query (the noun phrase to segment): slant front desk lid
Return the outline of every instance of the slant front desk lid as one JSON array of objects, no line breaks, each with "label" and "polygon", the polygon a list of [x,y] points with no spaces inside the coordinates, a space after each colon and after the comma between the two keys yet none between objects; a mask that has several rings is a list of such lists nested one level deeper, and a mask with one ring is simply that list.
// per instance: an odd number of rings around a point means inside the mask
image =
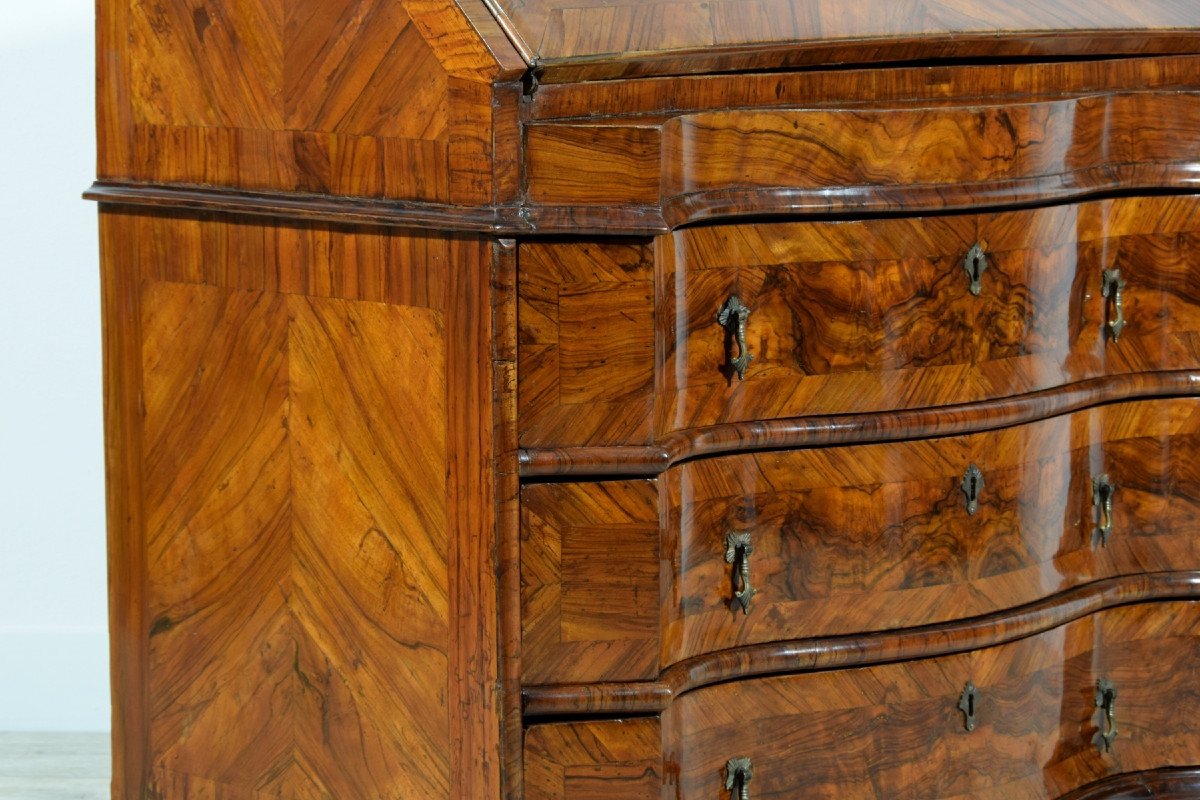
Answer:
[{"label": "slant front desk lid", "polygon": [[795,0],[485,0],[522,55],[541,70],[541,79],[548,82],[721,71],[781,69],[926,60],[998,58],[1061,58],[1197,52],[1200,33],[1200,3],[1192,0]]}]

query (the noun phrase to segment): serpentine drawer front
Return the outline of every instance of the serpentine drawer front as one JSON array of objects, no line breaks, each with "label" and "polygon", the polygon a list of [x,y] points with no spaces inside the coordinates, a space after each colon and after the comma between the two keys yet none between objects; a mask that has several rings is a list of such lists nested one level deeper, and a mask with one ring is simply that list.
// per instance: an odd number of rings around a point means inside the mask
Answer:
[{"label": "serpentine drawer front", "polygon": [[98,180],[87,196],[100,201],[115,800],[807,800],[811,798],[1066,800],[1200,798],[1200,3],[1173,0],[97,0]]},{"label": "serpentine drawer front", "polygon": [[1112,405],[993,432],[912,442],[749,454],[697,460],[673,467],[656,480],[541,484],[524,488],[522,550],[526,678],[535,684],[653,678],[659,670],[690,657],[748,644],[911,627],[1008,610],[1099,579],[1200,567],[1200,401],[1176,399]]},{"label": "serpentine drawer front", "polygon": [[[988,215],[689,227],[651,245],[535,244],[522,249],[520,288],[522,443],[528,446],[638,444],[662,434],[727,422],[937,406],[994,399],[1111,375],[1200,366],[1200,288],[1190,276],[1200,238],[1200,200],[1193,197],[1149,197],[1092,202]],[[721,315],[734,302],[740,313]]]},{"label": "serpentine drawer front", "polygon": [[[554,800],[617,796],[631,800],[731,800],[793,800],[797,798],[1058,798],[1112,775],[1190,763],[1195,753],[1195,725],[1189,720],[1200,711],[1200,691],[1194,678],[1200,669],[1200,603],[1179,602],[1109,609],[1028,639],[969,653],[847,670],[733,681],[694,690],[678,697],[657,720],[551,723],[532,727],[525,738],[530,800]],[[594,789],[620,786],[616,796]]]}]

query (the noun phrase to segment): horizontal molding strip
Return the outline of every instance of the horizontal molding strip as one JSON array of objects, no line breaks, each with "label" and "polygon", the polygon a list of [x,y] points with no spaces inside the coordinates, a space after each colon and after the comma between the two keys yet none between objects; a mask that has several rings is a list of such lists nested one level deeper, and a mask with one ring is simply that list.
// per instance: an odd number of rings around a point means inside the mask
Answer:
[{"label": "horizontal molding strip", "polygon": [[441,231],[486,234],[498,236],[545,234],[602,235],[656,235],[669,231],[658,206],[635,206],[612,209],[601,207],[571,206],[536,207],[500,206],[465,207],[422,202],[279,192],[256,192],[228,188],[106,182],[96,182],[82,195],[86,199],[109,204],[199,212],[240,214],[356,225],[427,228]]},{"label": "horizontal molding strip", "polygon": [[1194,767],[1152,769],[1142,772],[1121,774],[1107,777],[1064,795],[1058,800],[1153,800],[1157,798],[1162,800],[1200,797],[1200,768]]},{"label": "horizontal molding strip", "polygon": [[1111,578],[1066,591],[1037,602],[976,618],[901,630],[790,641],[751,646],[694,657],[666,668],[656,681],[530,686],[523,689],[525,718],[603,714],[660,713],[677,697],[688,691],[729,680],[878,664],[888,662],[942,656],[999,645],[1038,634],[1112,607],[1143,602],[1200,598],[1200,571],[1143,574]]},{"label": "horizontal molding strip", "polygon": [[894,411],[790,418],[716,425],[669,434],[652,446],[576,447],[525,449],[520,452],[521,477],[602,476],[656,476],[681,461],[697,457],[771,449],[886,442],[981,432],[1045,419],[1109,403],[1151,398],[1200,395],[1200,371],[1183,370],[1107,376],[1011,397],[937,407]]}]

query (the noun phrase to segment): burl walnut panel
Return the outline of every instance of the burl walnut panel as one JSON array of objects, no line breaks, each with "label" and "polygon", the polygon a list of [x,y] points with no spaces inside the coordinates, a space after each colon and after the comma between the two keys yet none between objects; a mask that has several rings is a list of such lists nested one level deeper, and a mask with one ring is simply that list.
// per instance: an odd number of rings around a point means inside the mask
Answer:
[{"label": "burl walnut panel", "polygon": [[[607,780],[628,790],[622,796],[651,800],[667,796],[684,800],[727,800],[727,762],[735,757],[751,758],[750,798],[975,798],[1051,800],[1092,784],[1085,797],[1153,797],[1131,792],[1133,785],[1169,790],[1195,788],[1195,774],[1183,772],[1113,780],[1112,776],[1195,762],[1200,755],[1195,717],[1200,711],[1200,692],[1193,677],[1200,668],[1200,603],[1171,601],[1110,609],[1030,638],[970,653],[862,668],[728,682],[683,694],[659,718],[631,721],[583,721],[535,725],[527,731],[525,752],[531,795],[539,800],[599,800]],[[1117,688],[1115,719],[1118,732],[1108,753],[1101,750],[1102,711],[1096,706],[1097,684],[1103,678]],[[969,680],[977,689],[974,730],[968,732],[959,703]],[[1166,797],[1192,796],[1184,791]]]},{"label": "burl walnut panel", "polygon": [[[654,480],[534,484],[522,490],[526,684],[644,679],[690,657],[751,644],[913,627],[1001,612],[1104,578],[1200,568],[1200,544],[1192,534],[1200,522],[1200,401],[1183,399],[1111,405],[983,434],[885,444],[767,452],[688,461]],[[745,613],[733,594],[742,587],[728,558],[730,534],[749,535],[748,578],[753,591]],[[1096,506],[1093,480],[1106,475],[1113,486],[1112,516]],[[977,510],[969,514],[963,481],[970,465],[979,467]],[[645,620],[646,604],[661,599],[661,619]],[[658,572],[644,568],[645,556],[661,553]],[[580,599],[609,586],[601,601],[586,604]],[[661,634],[657,665],[648,650]]]},{"label": "burl walnut panel", "polygon": [[[1118,199],[988,215],[691,227],[659,240],[659,323],[664,351],[659,353],[659,434],[720,423],[793,416],[929,407],[1004,397],[1108,375],[1200,366],[1200,284],[1192,267],[1200,240],[1200,198],[1181,196]],[[717,312],[735,293],[750,310],[745,334],[752,359],[741,381],[728,366],[738,346],[718,322]],[[1116,339],[1108,326],[1117,316],[1115,297],[1103,297],[1105,270],[1120,270],[1125,326]],[[964,260],[977,242],[988,258],[974,296]]]},{"label": "burl walnut panel", "polygon": [[[1161,603],[1112,609],[1029,639],[996,648],[946,657],[860,669],[725,683],[684,695],[663,714],[664,763],[678,769],[673,796],[686,800],[724,798],[725,767],[730,758],[750,757],[754,768],[749,795],[757,800],[791,800],[795,798],[1053,798],[1109,775],[1196,762],[1200,755],[1196,716],[1200,711],[1200,690],[1194,678],[1200,668],[1200,603]],[[1100,679],[1110,680],[1117,691],[1115,718],[1118,734],[1107,753],[1097,737],[1105,723],[1094,699]],[[977,687],[975,730],[968,731],[958,704],[968,680]]]},{"label": "burl walnut panel", "polygon": [[459,276],[489,269],[490,248],[478,240],[363,228],[272,225],[221,217],[127,214],[106,208],[102,215],[108,395],[116,771],[114,798],[395,797],[479,798],[499,795],[499,698],[492,688],[498,677],[491,430],[491,298],[477,282]]},{"label": "burl walnut panel", "polygon": [[[669,470],[659,481],[664,496],[663,559],[665,572],[662,665],[745,644],[903,628],[979,616],[1029,603],[1095,580],[1139,573],[1200,569],[1200,541],[1191,533],[1200,528],[1200,400],[1182,399],[1113,405],[979,435],[854,447],[771,452],[692,461]],[[734,599],[734,573],[726,558],[728,533],[748,535],[753,551],[746,559],[754,592],[746,613]],[[1096,503],[1094,482],[1105,475],[1113,487],[1111,519]],[[970,466],[978,466],[977,511],[970,513],[964,484]]]}]

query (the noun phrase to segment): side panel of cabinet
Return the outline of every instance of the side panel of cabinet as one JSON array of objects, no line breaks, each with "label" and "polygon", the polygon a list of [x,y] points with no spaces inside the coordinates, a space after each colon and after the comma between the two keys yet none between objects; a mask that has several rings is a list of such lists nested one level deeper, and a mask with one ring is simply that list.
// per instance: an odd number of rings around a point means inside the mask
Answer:
[{"label": "side panel of cabinet", "polygon": [[113,651],[115,768],[114,798],[402,797],[479,798],[499,796],[499,704],[494,547],[491,300],[486,279],[492,249],[484,242],[374,229],[264,223],[225,217],[125,213],[107,207],[102,214]]}]

